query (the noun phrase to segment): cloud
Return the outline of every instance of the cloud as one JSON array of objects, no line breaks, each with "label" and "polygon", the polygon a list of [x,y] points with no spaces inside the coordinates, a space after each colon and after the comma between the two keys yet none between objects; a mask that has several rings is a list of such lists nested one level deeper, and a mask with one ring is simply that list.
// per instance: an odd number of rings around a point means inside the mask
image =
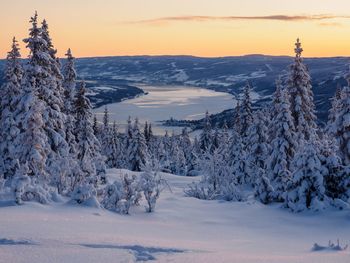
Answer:
[{"label": "cloud", "polygon": [[256,16],[179,16],[163,17],[151,19],[132,21],[126,22],[129,24],[162,24],[172,22],[197,22],[218,21],[225,21],[248,20],[259,20],[282,21],[289,21],[293,22],[304,21],[319,21],[337,19],[342,18],[349,19],[350,16],[344,16],[324,14],[318,15],[298,15],[294,16],[286,15],[278,15]]}]

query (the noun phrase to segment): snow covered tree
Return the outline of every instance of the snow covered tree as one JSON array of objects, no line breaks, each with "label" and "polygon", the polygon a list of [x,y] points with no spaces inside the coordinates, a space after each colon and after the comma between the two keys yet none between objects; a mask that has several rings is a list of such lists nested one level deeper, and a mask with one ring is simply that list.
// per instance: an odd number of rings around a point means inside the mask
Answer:
[{"label": "snow covered tree", "polygon": [[18,106],[19,101],[18,101],[21,90],[21,84],[24,72],[20,60],[21,57],[17,41],[13,38],[11,51],[7,55],[5,72],[5,83],[0,90],[0,178],[9,179],[14,176],[16,169],[16,160],[14,152],[16,145],[14,145],[15,138],[18,134],[19,130],[18,124],[16,120],[15,112]]},{"label": "snow covered tree", "polygon": [[146,142],[143,133],[140,131],[138,119],[136,119],[133,126],[132,131],[131,140],[128,147],[127,154],[128,162],[130,170],[135,171],[141,171],[144,166],[145,166],[149,159]]},{"label": "snow covered tree", "polygon": [[270,147],[268,143],[268,130],[266,124],[266,116],[262,111],[258,111],[254,116],[253,122],[248,129],[246,141],[247,145],[248,160],[249,172],[252,178],[252,182],[254,185],[258,174],[254,175],[257,171],[257,167],[261,169],[266,170],[266,158],[269,154],[270,150]]},{"label": "snow covered tree", "polygon": [[287,194],[286,205],[294,212],[300,212],[308,209],[315,210],[319,210],[324,207],[325,191],[323,176],[323,168],[316,150],[316,147],[312,141],[308,141],[304,146],[300,147],[295,157],[293,179]]},{"label": "snow covered tree", "polygon": [[161,193],[166,185],[166,181],[164,180],[159,172],[159,165],[156,164],[152,167],[147,167],[143,173],[141,174],[140,181],[140,187],[142,191],[147,202],[146,211],[146,212],[150,213],[154,211],[155,209],[156,203]]},{"label": "snow covered tree", "polygon": [[335,94],[333,98],[331,98],[331,107],[329,111],[328,120],[326,128],[327,132],[333,136],[335,135],[336,131],[336,124],[337,114],[341,109],[342,89],[339,85],[336,90]]},{"label": "snow covered tree", "polygon": [[325,194],[332,199],[342,199],[346,201],[349,197],[347,192],[349,188],[350,184],[350,177],[345,168],[342,164],[342,160],[338,155],[338,145],[335,140],[331,137],[324,134],[322,138],[318,141],[316,146],[323,169],[323,174],[325,189]]},{"label": "snow covered tree", "polygon": [[147,121],[146,120],[144,127],[144,136],[147,143],[148,144],[150,138],[149,135],[149,130]]},{"label": "snow covered tree", "polygon": [[70,154],[74,156],[76,155],[76,140],[74,132],[75,132],[75,121],[76,123],[74,107],[76,91],[76,82],[77,74],[75,68],[75,60],[70,49],[69,48],[66,54],[67,58],[67,62],[65,64],[63,68],[63,74],[64,78],[63,80],[64,96],[64,100],[63,111],[66,115],[65,129],[66,131],[66,140],[69,146],[70,150]]},{"label": "snow covered tree", "polygon": [[239,99],[237,99],[237,103],[236,106],[234,110],[233,121],[232,120],[233,125],[232,125],[234,130],[239,134],[241,134],[242,129],[241,120],[241,108]]},{"label": "snow covered tree", "polygon": [[205,115],[203,129],[199,139],[200,149],[201,149],[203,153],[208,151],[209,150],[212,143],[212,129],[209,115],[208,110]]},{"label": "snow covered tree", "polygon": [[99,136],[100,130],[99,124],[97,118],[96,114],[94,114],[93,121],[93,128],[94,134],[97,138]]},{"label": "snow covered tree", "polygon": [[81,174],[75,178],[75,180],[73,183],[73,187],[80,184],[89,184],[95,186],[97,185],[99,181],[105,182],[105,172],[104,159],[100,153],[100,145],[97,139],[94,134],[92,127],[92,110],[90,102],[86,95],[85,83],[83,81],[77,93],[75,104],[75,111],[77,115],[76,122],[77,153],[77,157],[81,170]]},{"label": "snow covered tree", "polygon": [[272,151],[267,161],[267,167],[271,183],[275,191],[275,199],[278,201],[284,201],[286,189],[288,183],[291,179],[291,163],[294,157],[297,146],[295,140],[296,136],[294,130],[294,125],[290,110],[289,97],[287,91],[283,91],[280,93],[274,95],[280,96],[276,101],[278,102],[274,107],[276,108],[275,115],[272,122],[273,127],[275,127],[275,136],[272,141],[271,144]]},{"label": "snow covered tree", "polygon": [[254,194],[257,199],[264,204],[267,204],[273,201],[274,197],[274,190],[268,178],[264,169],[257,167],[256,168],[256,172],[257,174],[255,184]]},{"label": "snow covered tree", "polygon": [[309,75],[307,67],[303,64],[303,60],[301,56],[303,49],[301,48],[301,44],[297,38],[295,51],[296,55],[294,60],[294,64],[291,65],[289,78],[287,82],[287,89],[290,95],[290,100],[291,112],[293,119],[295,129],[300,137],[301,136],[307,140],[314,134],[317,126],[315,122],[316,118],[315,113],[315,106],[313,100],[313,95],[310,75]]},{"label": "snow covered tree", "polygon": [[46,195],[50,181],[46,168],[46,161],[50,152],[48,138],[44,128],[43,114],[44,110],[44,104],[36,95],[36,78],[30,73],[30,68],[26,73],[22,91],[19,96],[19,101],[14,113],[19,130],[17,135],[12,143],[17,146],[14,150],[14,155],[19,162],[18,162],[15,178],[13,184],[13,188],[16,195],[17,204],[23,201],[38,201],[44,203],[47,201]]},{"label": "snow covered tree", "polygon": [[241,108],[240,122],[241,124],[241,133],[239,133],[243,136],[247,136],[247,133],[249,128],[253,121],[252,107],[252,103],[250,94],[251,90],[251,86],[250,86],[249,82],[248,82],[244,89],[244,95]]},{"label": "snow covered tree", "polygon": [[71,173],[70,164],[69,147],[66,141],[65,127],[66,115],[60,111],[63,107],[62,92],[62,78],[57,60],[54,58],[52,49],[49,38],[47,29],[38,27],[36,12],[30,21],[32,25],[29,31],[29,38],[23,39],[30,51],[30,54],[26,69],[27,79],[32,82],[31,86],[35,88],[35,95],[44,103],[42,111],[43,123],[43,127],[47,136],[50,150],[47,156],[46,162],[47,170],[50,175],[55,175],[59,173],[67,175]]},{"label": "snow covered tree", "polygon": [[232,135],[229,142],[229,146],[228,153],[224,155],[227,159],[226,161],[230,166],[231,171],[233,179],[233,182],[237,185],[244,185],[252,183],[252,179],[249,173],[247,158],[247,153],[246,153],[242,138],[237,132],[233,131]]},{"label": "snow covered tree", "polygon": [[336,114],[336,118],[334,128],[335,135],[340,147],[340,153],[343,161],[345,165],[350,165],[350,72],[346,78],[348,82],[348,86],[343,88],[340,104]]},{"label": "snow covered tree", "polygon": [[170,157],[170,169],[172,173],[179,175],[186,175],[187,173],[186,159],[184,153],[183,149],[179,146],[179,141],[177,137],[173,134],[171,138],[171,143],[169,155]]}]

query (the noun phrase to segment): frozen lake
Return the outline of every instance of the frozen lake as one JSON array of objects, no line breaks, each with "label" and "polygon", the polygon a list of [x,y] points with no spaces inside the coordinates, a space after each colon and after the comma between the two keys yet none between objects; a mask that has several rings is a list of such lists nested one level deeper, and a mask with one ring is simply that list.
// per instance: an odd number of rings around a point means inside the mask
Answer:
[{"label": "frozen lake", "polygon": [[[138,117],[141,123],[148,121],[155,125],[155,133],[163,133],[165,129],[173,130],[173,127],[163,127],[156,122],[172,118],[179,119],[193,120],[202,118],[207,110],[211,114],[220,112],[233,107],[236,103],[233,96],[227,93],[219,92],[201,88],[185,86],[139,86],[149,94],[118,103],[110,104],[108,106],[111,121],[117,121],[121,130],[129,116],[133,118]],[[104,109],[104,106],[94,110],[100,120],[101,120]]]}]

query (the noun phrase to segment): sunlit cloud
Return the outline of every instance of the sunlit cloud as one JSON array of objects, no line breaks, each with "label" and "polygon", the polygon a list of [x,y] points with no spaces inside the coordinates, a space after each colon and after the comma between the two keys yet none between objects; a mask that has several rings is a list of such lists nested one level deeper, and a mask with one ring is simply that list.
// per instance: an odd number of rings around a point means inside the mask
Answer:
[{"label": "sunlit cloud", "polygon": [[318,21],[338,19],[349,19],[350,16],[345,16],[325,14],[318,15],[297,15],[293,16],[289,15],[277,15],[255,16],[178,16],[162,17],[150,19],[129,21],[125,23],[132,24],[162,24],[172,22],[197,22],[220,21],[224,21],[247,20],[259,20],[282,21],[289,21],[293,22],[304,21]]}]

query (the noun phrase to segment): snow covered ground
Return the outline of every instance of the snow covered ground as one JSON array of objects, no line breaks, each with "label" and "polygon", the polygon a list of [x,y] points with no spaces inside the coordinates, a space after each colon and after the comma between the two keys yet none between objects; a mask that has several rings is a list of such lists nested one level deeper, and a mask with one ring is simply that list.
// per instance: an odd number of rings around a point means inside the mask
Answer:
[{"label": "snow covered ground", "polygon": [[[285,262],[313,262],[317,263],[334,262],[341,263],[350,262],[350,251],[333,252],[327,251],[312,252],[311,248],[315,242],[325,246],[330,238],[334,241],[339,238],[343,244],[350,243],[350,211],[330,211],[318,213],[294,214],[276,205],[265,206],[251,198],[245,203],[234,202],[206,201],[185,197],[183,190],[189,183],[200,178],[193,178],[164,174],[171,188],[163,191],[154,213],[145,213],[143,205],[133,208],[129,216],[121,215],[97,208],[85,207],[63,203],[57,203],[50,205],[42,205],[35,203],[28,203],[22,206],[10,206],[7,202],[0,203],[0,263],[61,262],[139,262],[153,260],[160,262],[235,262],[243,263],[254,262],[262,263]],[[111,169],[108,174],[111,181],[128,171]]]}]

